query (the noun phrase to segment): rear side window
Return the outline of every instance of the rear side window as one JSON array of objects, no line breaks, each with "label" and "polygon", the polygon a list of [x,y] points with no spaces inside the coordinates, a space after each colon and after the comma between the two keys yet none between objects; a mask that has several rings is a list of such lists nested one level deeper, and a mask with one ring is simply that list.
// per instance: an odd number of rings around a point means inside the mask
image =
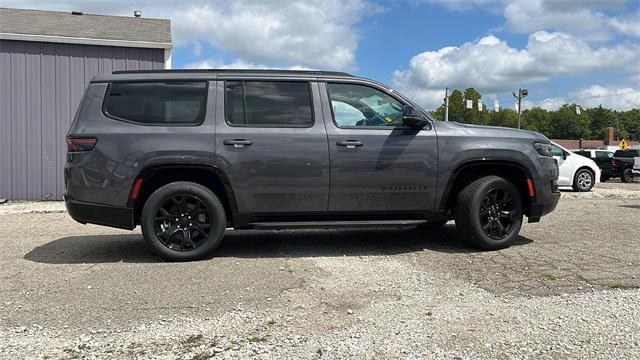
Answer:
[{"label": "rear side window", "polygon": [[617,150],[614,155],[614,157],[628,158],[637,157],[638,155],[638,150]]},{"label": "rear side window", "polygon": [[205,82],[120,82],[109,85],[103,108],[106,115],[122,120],[143,124],[162,125],[197,125],[202,123],[205,115],[207,86]]},{"label": "rear side window", "polygon": [[573,151],[577,154],[588,158],[591,158],[591,152],[589,151]]},{"label": "rear side window", "polygon": [[310,87],[307,82],[253,81],[225,81],[225,87],[226,117],[227,123],[233,126],[264,127],[312,127],[313,121]]}]

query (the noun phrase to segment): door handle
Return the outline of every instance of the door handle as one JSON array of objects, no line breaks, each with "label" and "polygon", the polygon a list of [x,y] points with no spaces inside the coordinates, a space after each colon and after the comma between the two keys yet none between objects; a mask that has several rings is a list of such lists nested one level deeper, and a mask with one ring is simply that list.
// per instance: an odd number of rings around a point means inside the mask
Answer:
[{"label": "door handle", "polygon": [[240,139],[228,139],[223,141],[224,146],[225,145],[231,145],[235,147],[236,148],[241,148],[245,146],[248,146],[252,144],[252,140]]},{"label": "door handle", "polygon": [[344,146],[348,148],[349,149],[354,149],[359,146],[363,146],[363,144],[361,141],[353,140],[344,140],[342,141],[338,141],[335,143],[339,146]]}]

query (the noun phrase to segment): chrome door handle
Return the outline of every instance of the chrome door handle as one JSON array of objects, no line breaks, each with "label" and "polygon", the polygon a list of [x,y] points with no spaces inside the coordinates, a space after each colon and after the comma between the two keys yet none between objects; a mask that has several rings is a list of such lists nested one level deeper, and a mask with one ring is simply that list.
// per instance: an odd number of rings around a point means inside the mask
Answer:
[{"label": "chrome door handle", "polygon": [[361,141],[353,140],[344,140],[342,141],[338,141],[335,143],[339,146],[344,146],[348,148],[349,149],[355,149],[356,147],[363,146],[363,144]]},{"label": "chrome door handle", "polygon": [[240,139],[228,139],[223,141],[224,146],[225,145],[231,145],[235,147],[236,148],[241,148],[245,146],[248,146],[252,144],[252,140]]}]

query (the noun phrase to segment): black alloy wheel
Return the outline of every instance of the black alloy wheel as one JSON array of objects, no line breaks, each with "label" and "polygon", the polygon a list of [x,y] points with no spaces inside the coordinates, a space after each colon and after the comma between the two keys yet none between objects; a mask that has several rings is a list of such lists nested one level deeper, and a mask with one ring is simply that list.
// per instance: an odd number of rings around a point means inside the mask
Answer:
[{"label": "black alloy wheel", "polygon": [[190,251],[197,248],[209,237],[210,221],[210,216],[208,207],[197,197],[189,194],[180,194],[171,197],[158,208],[154,221],[154,230],[158,238],[163,245],[172,250],[181,251]]},{"label": "black alloy wheel", "polygon": [[482,201],[479,211],[481,225],[485,234],[492,239],[497,240],[502,240],[509,236],[518,221],[516,203],[514,196],[507,189],[501,188],[494,188],[488,192]]}]

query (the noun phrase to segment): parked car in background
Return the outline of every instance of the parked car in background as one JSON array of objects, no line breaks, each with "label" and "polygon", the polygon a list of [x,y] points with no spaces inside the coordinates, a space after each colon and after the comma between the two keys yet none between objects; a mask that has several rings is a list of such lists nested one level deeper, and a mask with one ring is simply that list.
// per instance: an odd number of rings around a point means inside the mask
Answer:
[{"label": "parked car in background", "polygon": [[634,165],[634,158],[640,157],[640,150],[636,149],[629,149],[625,150],[618,150],[614,153],[613,162],[613,169],[614,177],[621,177],[621,182],[630,182],[634,181],[634,175],[640,175],[640,172],[638,172],[633,169]]},{"label": "parked car in background", "polygon": [[597,164],[601,171],[600,181],[604,182],[608,180],[613,177],[613,166],[612,162],[614,151],[604,150],[599,149],[595,150],[580,149],[578,150],[573,150],[572,152],[579,155],[589,158]]},{"label": "parked car in background", "polygon": [[600,182],[601,172],[597,164],[592,160],[583,156],[578,155],[557,144],[552,141],[551,145],[553,157],[558,161],[559,173],[558,186],[571,186],[575,191],[586,192],[591,190],[595,184]]}]

